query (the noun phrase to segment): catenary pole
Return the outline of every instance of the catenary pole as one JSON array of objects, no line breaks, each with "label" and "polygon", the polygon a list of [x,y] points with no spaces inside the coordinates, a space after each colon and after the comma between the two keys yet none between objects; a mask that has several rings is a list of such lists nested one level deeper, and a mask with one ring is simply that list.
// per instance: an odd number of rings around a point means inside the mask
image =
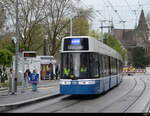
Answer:
[{"label": "catenary pole", "polygon": [[20,1],[16,0],[16,41],[15,54],[15,77],[13,85],[13,89],[12,93],[13,95],[16,91],[17,93],[17,84],[18,74],[19,70],[18,72],[18,67],[19,53],[19,9],[18,8],[19,2]]}]

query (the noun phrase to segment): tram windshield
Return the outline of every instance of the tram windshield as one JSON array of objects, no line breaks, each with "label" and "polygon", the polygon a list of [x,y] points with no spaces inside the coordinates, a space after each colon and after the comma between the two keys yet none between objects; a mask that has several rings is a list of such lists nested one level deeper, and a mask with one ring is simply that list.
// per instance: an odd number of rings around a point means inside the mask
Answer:
[{"label": "tram windshield", "polygon": [[63,79],[85,79],[96,78],[100,77],[98,75],[98,58],[96,58],[96,56],[92,53],[63,53],[62,56],[61,77]]}]

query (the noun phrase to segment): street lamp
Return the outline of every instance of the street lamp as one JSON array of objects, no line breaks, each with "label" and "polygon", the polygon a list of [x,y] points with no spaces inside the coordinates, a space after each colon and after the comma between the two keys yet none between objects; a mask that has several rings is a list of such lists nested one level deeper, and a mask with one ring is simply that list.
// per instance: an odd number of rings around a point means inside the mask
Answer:
[{"label": "street lamp", "polygon": [[12,37],[11,39],[14,44],[16,45],[17,41],[16,37]]}]

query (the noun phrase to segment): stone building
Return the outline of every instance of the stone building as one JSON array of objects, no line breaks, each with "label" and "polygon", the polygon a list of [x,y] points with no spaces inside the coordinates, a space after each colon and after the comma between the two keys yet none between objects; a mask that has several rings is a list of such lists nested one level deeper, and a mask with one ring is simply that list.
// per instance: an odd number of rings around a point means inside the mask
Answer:
[{"label": "stone building", "polygon": [[115,37],[119,40],[120,40],[123,45],[127,50],[128,54],[128,62],[132,64],[132,52],[133,48],[138,47],[143,47],[145,50],[150,51],[150,42],[149,38],[150,36],[149,29],[144,13],[144,12],[142,9],[138,25],[137,26],[135,29],[113,29],[113,33]]}]

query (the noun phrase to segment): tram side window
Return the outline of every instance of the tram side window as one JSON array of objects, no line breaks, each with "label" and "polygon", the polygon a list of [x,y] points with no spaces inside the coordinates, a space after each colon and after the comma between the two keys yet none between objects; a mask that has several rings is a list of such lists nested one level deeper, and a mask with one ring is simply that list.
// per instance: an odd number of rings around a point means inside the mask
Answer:
[{"label": "tram side window", "polygon": [[102,54],[101,57],[101,73],[103,78],[105,76],[105,72],[104,74],[105,70],[104,66],[105,68],[104,63],[104,59]]},{"label": "tram side window", "polygon": [[110,58],[110,67],[111,75],[113,75],[113,61],[111,56]]},{"label": "tram side window", "polygon": [[110,61],[111,63],[111,75],[115,75],[116,73],[116,60],[115,59],[111,57]]},{"label": "tram side window", "polygon": [[119,60],[117,60],[117,74],[121,73],[120,72],[120,69]]},{"label": "tram side window", "polygon": [[122,68],[122,63],[123,62],[119,61],[119,71],[121,74],[123,69]]},{"label": "tram side window", "polygon": [[98,78],[99,77],[98,64],[99,64],[98,61],[98,54],[94,53],[91,53],[90,56],[90,73],[92,78]]},{"label": "tram side window", "polygon": [[106,76],[109,76],[109,57],[107,55],[105,61],[106,59]]},{"label": "tram side window", "polygon": [[103,54],[102,59],[103,66],[102,64],[103,68],[103,76],[106,76],[105,71],[106,71],[105,66],[105,59]]},{"label": "tram side window", "polygon": [[102,54],[102,67],[103,71],[102,69],[103,76],[104,78],[105,74],[105,65],[104,56]]},{"label": "tram side window", "polygon": [[107,76],[107,72],[106,61],[106,56],[103,56],[102,60],[103,58],[103,72],[104,76]]},{"label": "tram side window", "polygon": [[118,60],[114,59],[114,75],[118,74],[117,73],[117,61]]},{"label": "tram side window", "polygon": [[100,77],[103,77],[103,64],[102,59],[102,55],[99,55],[99,67]]},{"label": "tram side window", "polygon": [[114,63],[115,67],[114,65],[115,69],[114,68],[115,71],[115,75],[117,75],[117,59],[114,59],[114,61],[115,65]]},{"label": "tram side window", "polygon": [[118,74],[117,71],[118,73],[117,63],[117,59],[115,59],[115,72],[116,76]]}]

